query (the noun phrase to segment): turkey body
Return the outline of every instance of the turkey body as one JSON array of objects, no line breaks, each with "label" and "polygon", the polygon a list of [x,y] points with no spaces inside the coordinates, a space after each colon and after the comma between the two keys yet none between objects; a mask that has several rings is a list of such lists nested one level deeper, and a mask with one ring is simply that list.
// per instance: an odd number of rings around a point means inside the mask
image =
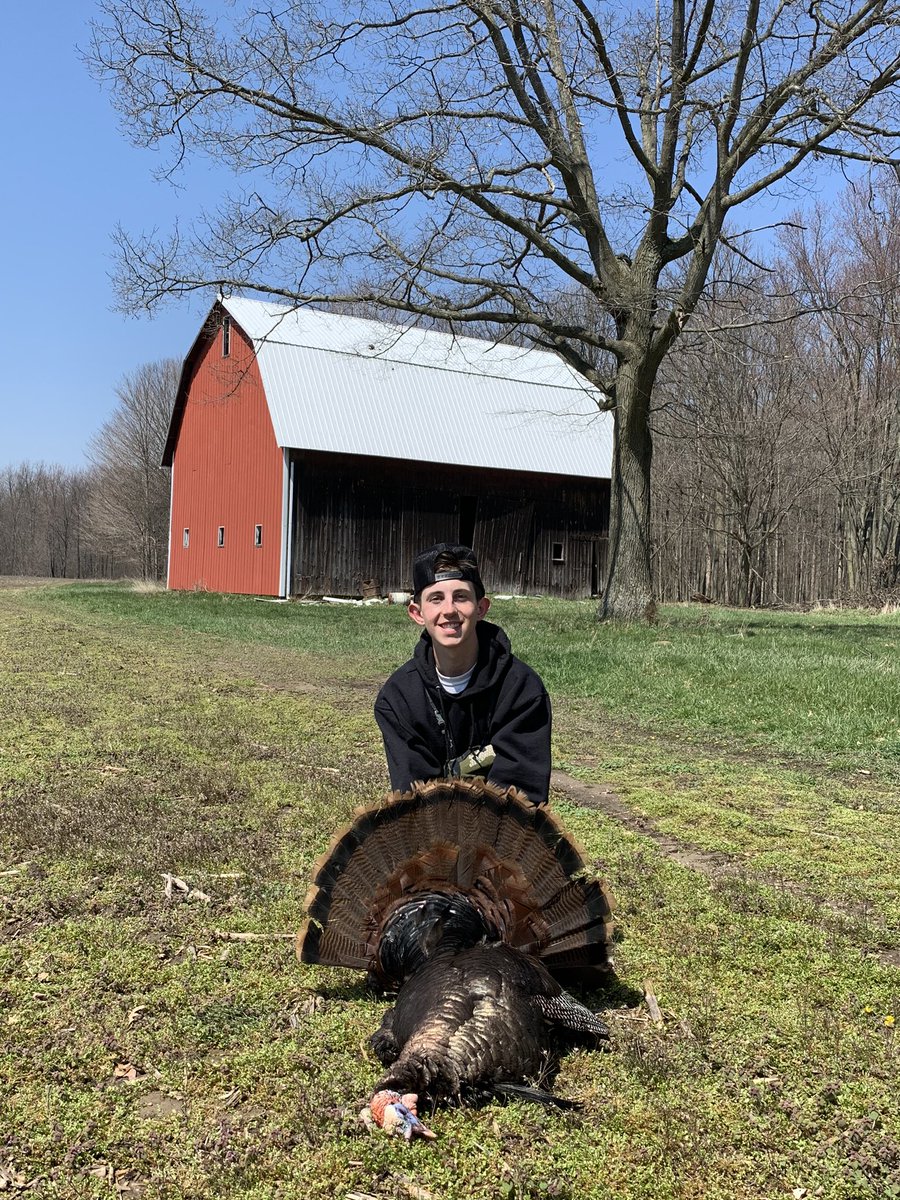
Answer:
[{"label": "turkey body", "polygon": [[[589,878],[583,856],[550,812],[534,806],[511,788],[504,791],[477,780],[433,780],[358,814],[351,825],[338,833],[316,868],[307,903],[308,918],[297,939],[300,961],[366,970],[374,987],[397,995],[371,1041],[388,1072],[375,1090],[463,1100],[553,1077],[561,1047],[575,1038],[595,1043],[607,1033],[602,1021],[562,989],[560,977],[595,985],[609,976],[610,902],[599,880]],[[549,1100],[547,1093],[534,1090],[530,1098]]]},{"label": "turkey body", "polygon": [[463,1099],[497,1090],[499,1084],[532,1084],[553,1078],[558,1064],[558,1052],[566,1037],[581,1036],[595,1041],[608,1035],[605,1025],[591,1012],[567,994],[538,961],[503,943],[485,943],[460,951],[435,952],[428,962],[407,980],[370,1042],[382,1063],[391,1069],[377,1086],[439,1099]]}]

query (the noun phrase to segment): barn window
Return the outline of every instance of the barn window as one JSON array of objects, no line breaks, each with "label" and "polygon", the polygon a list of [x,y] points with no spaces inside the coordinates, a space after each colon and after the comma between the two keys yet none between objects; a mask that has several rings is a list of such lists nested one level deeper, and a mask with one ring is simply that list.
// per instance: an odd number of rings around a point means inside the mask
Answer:
[{"label": "barn window", "polygon": [[231,326],[230,317],[224,316],[222,323],[222,357],[226,357],[230,356]]},{"label": "barn window", "polygon": [[188,527],[183,528],[183,548],[189,548],[190,535],[190,531]]},{"label": "barn window", "polygon": [[217,543],[218,547],[224,547],[225,543],[225,526],[219,526],[217,534]]},{"label": "barn window", "polygon": [[551,560],[555,563],[561,563],[565,562],[564,548],[563,543],[553,541],[551,551]]},{"label": "barn window", "polygon": [[262,547],[262,525],[260,524],[255,525],[254,538],[254,547]]}]

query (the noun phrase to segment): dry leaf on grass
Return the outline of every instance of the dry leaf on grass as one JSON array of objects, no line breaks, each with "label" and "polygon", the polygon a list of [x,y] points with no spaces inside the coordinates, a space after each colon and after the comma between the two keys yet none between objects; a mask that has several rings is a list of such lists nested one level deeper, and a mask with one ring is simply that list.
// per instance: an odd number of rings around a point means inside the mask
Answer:
[{"label": "dry leaf on grass", "polygon": [[187,893],[190,889],[188,884],[182,879],[168,872],[163,872],[162,877],[164,880],[164,887],[166,899],[172,900],[177,892]]},{"label": "dry leaf on grass", "polygon": [[161,877],[165,880],[164,891],[167,900],[172,901],[179,896],[184,902],[199,901],[208,903],[212,900],[210,895],[196,888],[191,887],[185,880],[169,872],[163,872]]},{"label": "dry leaf on grass", "polygon": [[661,1027],[664,1023],[663,1016],[651,982],[647,979],[644,984],[644,991],[645,999],[652,1022],[657,1026]]},{"label": "dry leaf on grass", "polygon": [[402,1191],[413,1200],[435,1200],[434,1193],[423,1187],[417,1184],[406,1175],[395,1173],[392,1177],[397,1183]]},{"label": "dry leaf on grass", "polygon": [[159,955],[160,960],[176,965],[189,961],[224,961],[221,956],[222,950],[206,944],[196,945],[192,943],[184,943],[175,951],[162,951]]},{"label": "dry leaf on grass", "polygon": [[113,1082],[133,1083],[146,1077],[132,1063],[120,1063],[115,1066],[113,1073]]},{"label": "dry leaf on grass", "polygon": [[0,1165],[0,1190],[21,1189],[26,1186],[26,1178],[25,1174],[17,1170],[10,1164]]},{"label": "dry leaf on grass", "polygon": [[117,1172],[115,1184],[116,1193],[119,1197],[128,1198],[135,1198],[145,1195],[146,1187],[142,1181],[136,1178],[120,1178],[120,1173]]},{"label": "dry leaf on grass", "polygon": [[314,1015],[325,1010],[327,1006],[327,1002],[325,996],[319,993],[314,993],[300,1001],[289,1013],[288,1017],[291,1028],[297,1029],[302,1022],[302,1018]]}]

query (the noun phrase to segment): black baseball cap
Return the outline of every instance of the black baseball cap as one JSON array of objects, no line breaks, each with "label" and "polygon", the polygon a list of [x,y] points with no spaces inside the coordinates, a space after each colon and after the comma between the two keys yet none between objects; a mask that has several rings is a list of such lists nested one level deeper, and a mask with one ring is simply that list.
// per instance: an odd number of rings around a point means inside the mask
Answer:
[{"label": "black baseball cap", "polygon": [[[417,555],[413,565],[413,592],[417,597],[423,589],[434,583],[458,579],[468,581],[473,584],[478,600],[485,595],[485,589],[481,580],[477,559],[472,549],[466,546],[448,543],[439,543]],[[440,556],[445,554],[457,559],[459,563],[459,569],[442,570],[436,573],[435,562]]]}]

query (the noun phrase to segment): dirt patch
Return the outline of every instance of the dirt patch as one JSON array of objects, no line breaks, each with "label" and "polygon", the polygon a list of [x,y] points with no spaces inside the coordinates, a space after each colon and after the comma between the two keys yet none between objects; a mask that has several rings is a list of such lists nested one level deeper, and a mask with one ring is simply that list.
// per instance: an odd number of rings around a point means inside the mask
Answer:
[{"label": "dirt patch", "polygon": [[710,877],[734,873],[738,868],[738,861],[727,854],[707,851],[662,832],[650,818],[635,813],[627,807],[618,795],[610,790],[580,781],[562,771],[554,770],[551,774],[551,787],[561,792],[579,806],[599,810],[631,831],[651,838],[663,854],[680,865]]},{"label": "dirt patch", "polygon": [[[616,821],[629,830],[651,839],[665,857],[712,880],[720,880],[747,875],[746,865],[740,858],[720,852],[711,852],[662,832],[651,818],[633,812],[613,790],[583,782],[561,771],[554,770],[551,774],[550,786],[578,806],[593,809]],[[844,903],[810,893],[799,884],[768,874],[755,874],[752,879],[759,884],[775,887],[818,906],[845,920],[871,919],[865,907],[855,903]],[[863,952],[875,958],[883,966],[900,970],[900,948],[878,948],[862,947]]]},{"label": "dirt patch", "polygon": [[158,1090],[154,1090],[146,1094],[138,1100],[135,1111],[139,1118],[147,1120],[159,1120],[174,1116],[182,1116],[185,1110],[184,1102],[177,1098],[169,1096]]},{"label": "dirt patch", "polygon": [[[759,743],[745,746],[740,739],[717,736],[709,730],[672,727],[669,732],[685,749],[704,757],[732,765],[737,764],[776,770],[785,770],[838,781],[847,788],[862,789],[869,793],[894,799],[897,787],[889,781],[883,783],[869,772],[864,772],[812,757],[807,753],[792,753],[784,749]],[[638,746],[644,743],[650,729],[638,719],[607,713],[593,701],[589,702],[580,698],[554,697],[554,719],[574,743],[588,744],[608,740],[623,747]],[[575,760],[587,765],[579,754]]]},{"label": "dirt patch", "polygon": [[210,673],[218,673],[232,680],[243,677],[270,691],[319,697],[332,703],[351,700],[364,708],[373,704],[384,678],[350,678],[340,679],[325,675],[318,677],[314,674],[317,665],[306,658],[298,662],[298,654],[289,648],[269,646],[261,643],[241,643],[227,642],[210,635],[193,635],[191,639],[195,647],[204,638],[203,658]]}]

